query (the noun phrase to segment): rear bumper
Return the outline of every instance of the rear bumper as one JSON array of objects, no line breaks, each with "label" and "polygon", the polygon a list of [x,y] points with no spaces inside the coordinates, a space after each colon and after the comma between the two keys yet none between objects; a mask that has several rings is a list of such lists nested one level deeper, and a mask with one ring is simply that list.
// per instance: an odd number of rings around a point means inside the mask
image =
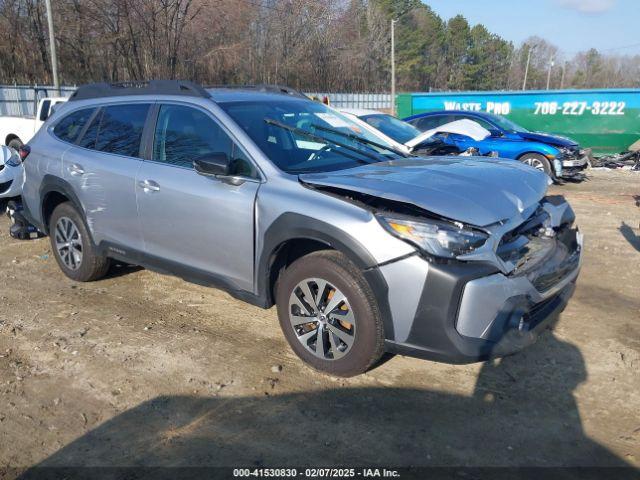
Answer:
[{"label": "rear bumper", "polygon": [[[582,260],[582,236],[576,231],[574,252],[555,265],[546,265],[539,277],[531,276],[507,276],[470,263],[460,264],[438,265],[421,260],[426,270],[425,281],[414,316],[405,336],[386,340],[386,348],[389,352],[450,363],[469,363],[512,354],[535,342],[539,333],[555,322],[559,314],[566,306],[574,291]],[[391,294],[394,287],[390,284]]]}]

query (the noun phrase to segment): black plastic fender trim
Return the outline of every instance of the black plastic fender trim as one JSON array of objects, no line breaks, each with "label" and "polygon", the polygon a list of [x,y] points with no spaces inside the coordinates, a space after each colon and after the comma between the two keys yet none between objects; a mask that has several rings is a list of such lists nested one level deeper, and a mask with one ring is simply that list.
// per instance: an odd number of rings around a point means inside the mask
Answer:
[{"label": "black plastic fender trim", "polygon": [[45,225],[44,205],[44,201],[48,193],[59,193],[67,197],[69,200],[82,215],[84,219],[86,216],[85,211],[78,197],[74,192],[73,188],[69,183],[62,179],[52,175],[48,174],[43,177],[39,191],[40,207],[40,214],[41,222],[32,222],[39,230],[48,235],[48,225]]}]

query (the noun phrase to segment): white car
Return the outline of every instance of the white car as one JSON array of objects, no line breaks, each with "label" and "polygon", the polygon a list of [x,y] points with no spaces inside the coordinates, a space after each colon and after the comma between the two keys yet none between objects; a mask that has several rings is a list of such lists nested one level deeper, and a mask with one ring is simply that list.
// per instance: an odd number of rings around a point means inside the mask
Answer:
[{"label": "white car", "polygon": [[0,146],[0,198],[10,198],[20,196],[22,192],[22,188],[24,180],[24,170],[20,156],[15,150],[5,146]]},{"label": "white car", "polygon": [[412,125],[393,116],[379,111],[363,109],[350,109],[344,108],[337,110],[351,119],[363,128],[392,144],[397,149],[406,153],[413,153],[420,149],[420,146],[436,135],[450,133],[464,135],[479,141],[488,137],[492,134],[476,122],[466,119],[451,122],[430,130],[423,132]]}]

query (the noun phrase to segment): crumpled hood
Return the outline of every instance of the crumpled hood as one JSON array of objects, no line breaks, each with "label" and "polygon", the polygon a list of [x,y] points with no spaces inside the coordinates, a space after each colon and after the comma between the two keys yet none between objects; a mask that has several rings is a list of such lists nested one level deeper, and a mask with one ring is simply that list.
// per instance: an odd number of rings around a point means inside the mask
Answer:
[{"label": "crumpled hood", "polygon": [[575,141],[569,138],[560,136],[543,133],[535,132],[518,132],[519,136],[525,139],[539,142],[559,147],[572,148],[578,147],[579,144]]},{"label": "crumpled hood", "polygon": [[476,122],[468,119],[461,119],[437,127],[424,132],[405,143],[406,147],[413,148],[429,139],[437,134],[444,133],[450,133],[467,136],[476,141],[482,141],[491,135],[491,133]]},{"label": "crumpled hood", "polygon": [[299,175],[300,180],[308,184],[338,188],[414,205],[439,216],[477,226],[485,226],[514,217],[541,200],[548,188],[548,177],[543,173],[516,161],[467,157],[433,157],[403,159],[372,164],[334,172]]}]

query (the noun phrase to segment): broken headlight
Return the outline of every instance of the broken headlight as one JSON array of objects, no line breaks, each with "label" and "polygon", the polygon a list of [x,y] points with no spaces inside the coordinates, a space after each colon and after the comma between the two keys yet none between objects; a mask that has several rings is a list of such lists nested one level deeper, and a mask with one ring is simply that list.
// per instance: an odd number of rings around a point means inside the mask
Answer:
[{"label": "broken headlight", "polygon": [[561,155],[558,156],[559,159],[577,157],[578,155],[578,150],[576,149],[566,147],[563,147],[559,148]]},{"label": "broken headlight", "polygon": [[461,225],[457,224],[433,220],[425,221],[410,220],[397,217],[379,215],[378,219],[387,230],[395,236],[417,246],[427,253],[438,257],[451,258],[466,254],[483,245],[488,238],[488,234],[477,230],[472,230]]}]

